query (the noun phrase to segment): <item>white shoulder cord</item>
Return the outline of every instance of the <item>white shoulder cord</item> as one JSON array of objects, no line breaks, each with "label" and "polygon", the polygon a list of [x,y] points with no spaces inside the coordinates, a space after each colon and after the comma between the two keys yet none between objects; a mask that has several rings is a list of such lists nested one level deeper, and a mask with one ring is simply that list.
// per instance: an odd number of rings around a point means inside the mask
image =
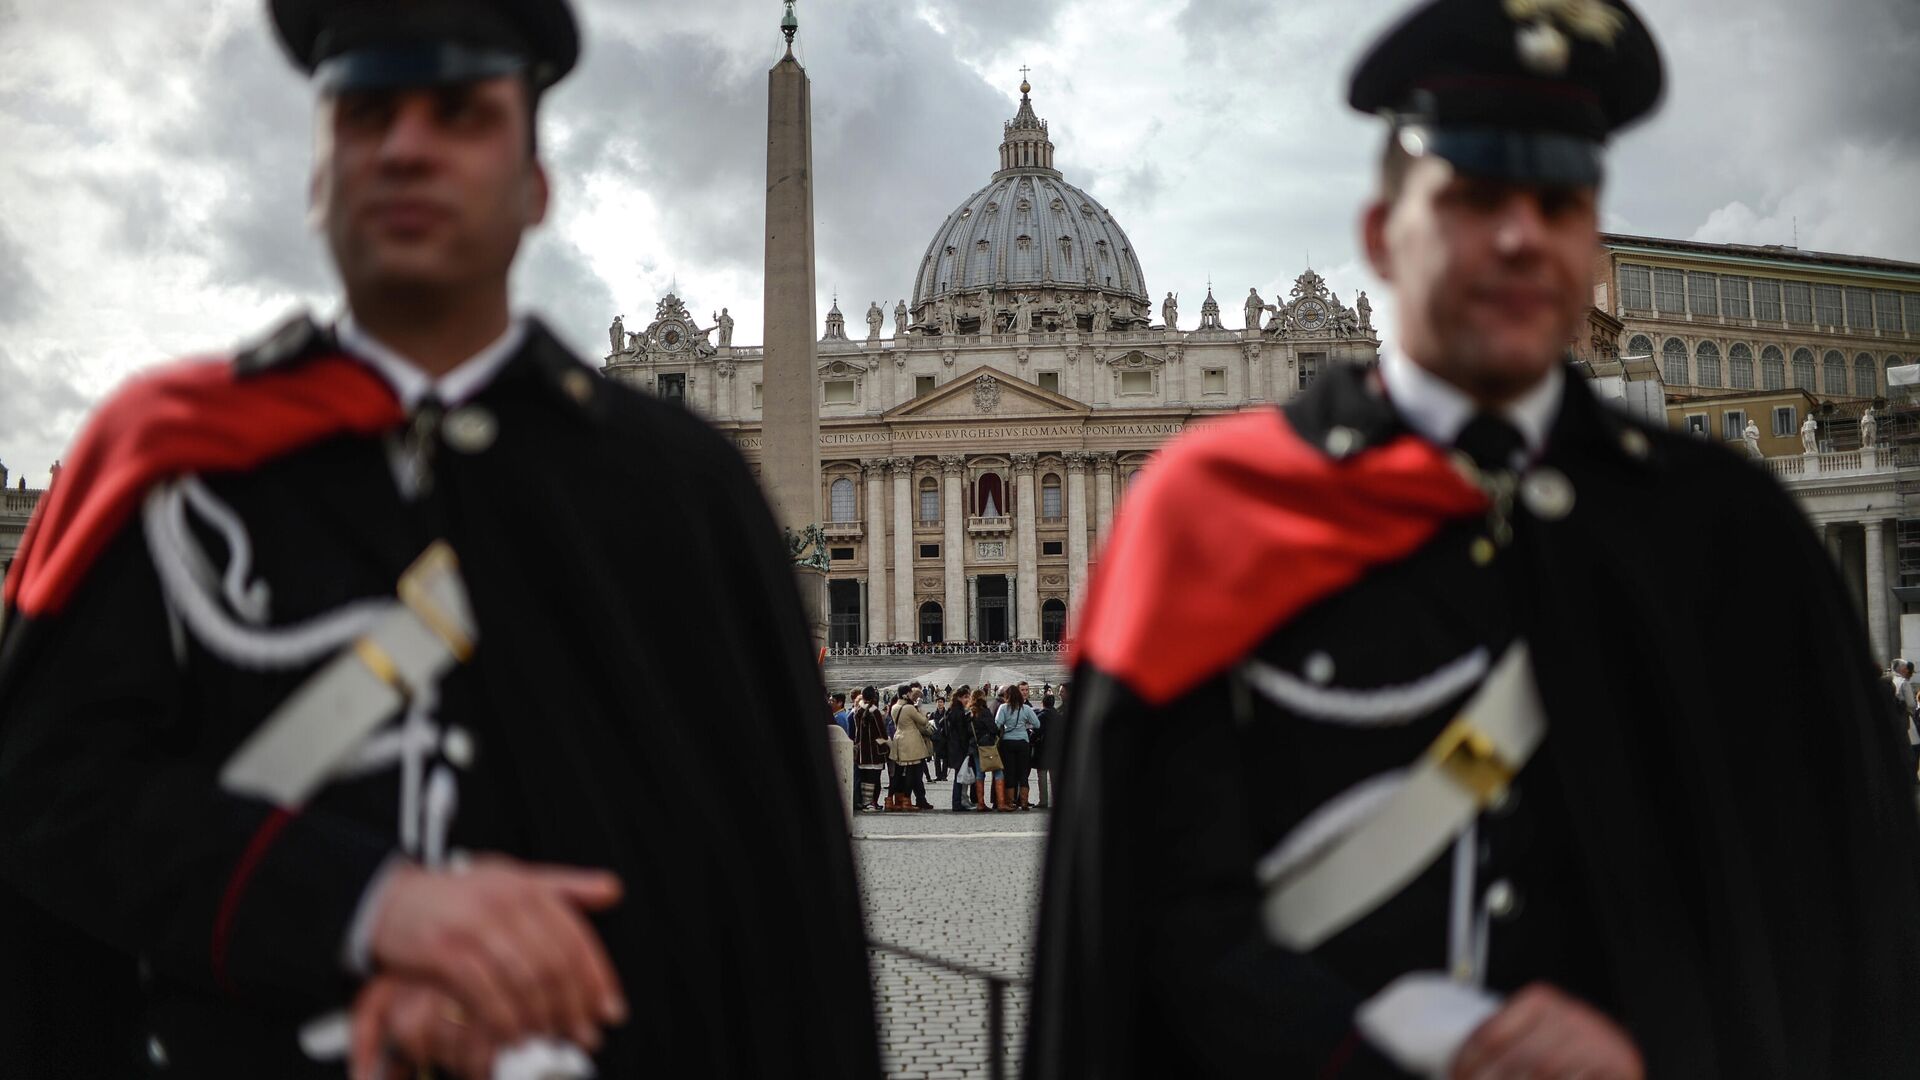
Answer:
[{"label": "white shoulder cord", "polygon": [[233,554],[224,590],[238,609],[264,605],[267,595],[263,582],[244,586],[251,551],[238,518],[192,478],[158,486],[147,496],[143,509],[143,525],[152,560],[168,605],[198,641],[228,663],[252,670],[285,670],[318,662],[368,631],[378,619],[399,604],[393,599],[362,599],[293,626],[272,628],[245,625],[228,615],[211,593],[212,564],[186,525],[185,504],[189,499],[224,533]]}]

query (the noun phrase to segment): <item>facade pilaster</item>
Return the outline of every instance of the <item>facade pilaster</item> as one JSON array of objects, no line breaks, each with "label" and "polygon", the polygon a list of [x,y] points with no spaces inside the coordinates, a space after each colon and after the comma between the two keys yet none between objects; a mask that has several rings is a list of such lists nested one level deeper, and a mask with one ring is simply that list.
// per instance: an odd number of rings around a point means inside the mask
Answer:
[{"label": "facade pilaster", "polygon": [[1884,664],[1892,658],[1888,620],[1888,594],[1885,551],[1885,521],[1878,518],[1863,522],[1865,535],[1866,609],[1871,646],[1876,664]]},{"label": "facade pilaster", "polygon": [[1016,518],[1016,587],[1015,638],[1019,640],[1037,640],[1040,636],[1037,560],[1038,556],[1037,523],[1039,511],[1035,475],[1037,455],[1033,453],[1016,453],[1011,456],[1016,482],[1016,496],[1019,508]]},{"label": "facade pilaster", "polygon": [[[861,463],[866,483],[867,535],[865,548],[867,557],[868,585],[863,591],[863,609],[867,617],[869,642],[878,643],[894,640],[889,634],[888,601],[886,586],[887,528],[884,479],[888,465],[887,459],[865,459]],[[907,572],[910,579],[910,565]]]},{"label": "facade pilaster", "polygon": [[918,618],[915,604],[913,518],[916,494],[913,489],[913,458],[897,457],[888,461],[892,476],[894,533],[893,538],[893,623],[898,640],[919,640]]},{"label": "facade pilaster", "polygon": [[1073,450],[1064,455],[1067,472],[1068,562],[1068,631],[1077,625],[1088,573],[1088,530],[1086,477],[1088,454]]},{"label": "facade pilaster", "polygon": [[970,633],[971,613],[966,603],[965,543],[966,523],[962,486],[966,460],[958,454],[940,457],[943,479],[943,512],[944,540],[941,552],[944,574],[943,631],[947,640],[967,640]]},{"label": "facade pilaster", "polygon": [[1114,508],[1114,475],[1116,456],[1110,452],[1097,452],[1090,455],[1095,471],[1096,527],[1097,546],[1103,549],[1107,541],[1111,526]]}]

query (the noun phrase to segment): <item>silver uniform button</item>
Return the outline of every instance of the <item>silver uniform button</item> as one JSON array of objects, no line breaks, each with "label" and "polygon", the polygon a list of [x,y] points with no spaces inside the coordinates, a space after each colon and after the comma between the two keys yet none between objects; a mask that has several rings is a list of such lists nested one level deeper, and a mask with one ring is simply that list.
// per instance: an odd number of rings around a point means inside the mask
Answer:
[{"label": "silver uniform button", "polygon": [[584,370],[574,370],[566,373],[562,380],[563,387],[568,394],[581,404],[587,403],[593,395],[593,376]]},{"label": "silver uniform button", "polygon": [[1518,897],[1515,889],[1506,879],[1499,879],[1489,886],[1484,897],[1485,910],[1494,918],[1503,920],[1511,917],[1518,910]]},{"label": "silver uniform button", "polygon": [[1550,522],[1565,519],[1575,505],[1575,493],[1572,484],[1562,472],[1551,467],[1541,467],[1528,472],[1521,481],[1520,494],[1524,505],[1539,519]]},{"label": "silver uniform button", "polygon": [[1325,652],[1314,652],[1304,659],[1302,671],[1306,679],[1314,684],[1324,686],[1333,679],[1335,672],[1335,664],[1330,655]]},{"label": "silver uniform button", "polygon": [[146,1046],[146,1053],[151,1064],[158,1068],[165,1068],[168,1064],[168,1057],[165,1047],[157,1035],[149,1035]]},{"label": "silver uniform button", "polygon": [[470,767],[475,755],[475,749],[472,737],[463,727],[451,726],[447,730],[443,739],[442,750],[447,760],[457,768],[466,769]]},{"label": "silver uniform button", "polygon": [[1335,426],[1328,431],[1324,444],[1327,453],[1336,459],[1346,459],[1361,448],[1362,439],[1359,432],[1354,429],[1343,426]]},{"label": "silver uniform button", "polygon": [[463,453],[476,454],[486,451],[495,443],[498,433],[498,422],[491,412],[479,405],[465,405],[448,414],[442,424],[442,433],[448,445]]},{"label": "silver uniform button", "polygon": [[1637,459],[1645,459],[1650,451],[1650,444],[1645,434],[1636,429],[1629,428],[1623,431],[1620,437],[1621,449],[1631,457]]}]

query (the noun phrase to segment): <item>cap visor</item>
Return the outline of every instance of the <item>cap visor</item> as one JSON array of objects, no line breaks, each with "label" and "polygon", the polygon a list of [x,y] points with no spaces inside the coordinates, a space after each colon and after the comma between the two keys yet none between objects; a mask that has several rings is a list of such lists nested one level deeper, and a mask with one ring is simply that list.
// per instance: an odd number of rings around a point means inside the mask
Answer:
[{"label": "cap visor", "polygon": [[1403,130],[1403,143],[1413,153],[1408,137],[1419,146],[1417,154],[1431,154],[1445,159],[1461,174],[1528,184],[1560,186],[1598,186],[1604,175],[1604,149],[1600,144],[1579,136],[1550,132],[1532,132],[1482,128],[1442,128],[1420,127]]},{"label": "cap visor", "polygon": [[335,56],[321,63],[315,70],[314,83],[323,93],[334,94],[351,90],[391,89],[468,83],[515,74],[527,68],[527,58],[512,52],[440,42],[362,48]]}]

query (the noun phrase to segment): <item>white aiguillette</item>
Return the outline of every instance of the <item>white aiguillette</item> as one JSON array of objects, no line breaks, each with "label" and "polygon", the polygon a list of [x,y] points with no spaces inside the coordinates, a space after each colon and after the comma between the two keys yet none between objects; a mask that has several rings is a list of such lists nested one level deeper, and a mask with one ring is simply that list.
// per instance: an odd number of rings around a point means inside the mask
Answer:
[{"label": "white aiguillette", "polygon": [[1264,874],[1263,921],[1270,939],[1298,952],[1313,949],[1377,908],[1418,876],[1502,793],[1538,747],[1547,729],[1525,642],[1516,642],[1508,649],[1452,723],[1390,793],[1384,793],[1358,821],[1304,857],[1289,859],[1285,868]]},{"label": "white aiguillette", "polygon": [[434,541],[401,577],[397,589],[400,603],[293,692],[227,762],[220,775],[222,787],[237,794],[255,796],[284,807],[299,807],[355,747],[400,709],[417,688],[430,685],[471,655],[477,633],[455,553],[444,541]]}]

